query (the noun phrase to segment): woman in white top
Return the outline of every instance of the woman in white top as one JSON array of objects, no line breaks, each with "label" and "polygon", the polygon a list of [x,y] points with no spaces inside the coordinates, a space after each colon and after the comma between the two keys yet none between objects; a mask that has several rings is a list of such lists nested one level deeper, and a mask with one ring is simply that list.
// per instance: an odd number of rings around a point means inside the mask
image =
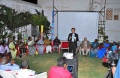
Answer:
[{"label": "woman in white top", "polygon": [[29,55],[34,55],[36,51],[36,49],[34,45],[35,43],[32,39],[32,37],[28,37],[28,45]]}]

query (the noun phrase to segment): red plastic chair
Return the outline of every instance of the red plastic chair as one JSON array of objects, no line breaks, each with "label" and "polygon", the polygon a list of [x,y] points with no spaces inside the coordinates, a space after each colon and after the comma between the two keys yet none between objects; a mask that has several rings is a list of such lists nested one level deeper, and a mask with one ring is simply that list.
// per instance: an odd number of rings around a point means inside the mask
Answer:
[{"label": "red plastic chair", "polygon": [[65,41],[61,42],[61,51],[62,53],[62,49],[68,49],[68,53],[69,51],[69,42],[68,41]]}]

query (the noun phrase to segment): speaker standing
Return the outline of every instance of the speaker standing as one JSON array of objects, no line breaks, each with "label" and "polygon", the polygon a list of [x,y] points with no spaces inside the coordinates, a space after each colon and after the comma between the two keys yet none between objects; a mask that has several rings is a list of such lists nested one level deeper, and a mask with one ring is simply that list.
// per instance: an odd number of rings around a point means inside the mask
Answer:
[{"label": "speaker standing", "polygon": [[75,51],[77,47],[77,41],[79,41],[78,35],[79,34],[75,33],[75,28],[73,28],[72,27],[71,32],[73,32],[68,35],[69,47],[69,52],[73,52],[73,55],[75,55]]}]

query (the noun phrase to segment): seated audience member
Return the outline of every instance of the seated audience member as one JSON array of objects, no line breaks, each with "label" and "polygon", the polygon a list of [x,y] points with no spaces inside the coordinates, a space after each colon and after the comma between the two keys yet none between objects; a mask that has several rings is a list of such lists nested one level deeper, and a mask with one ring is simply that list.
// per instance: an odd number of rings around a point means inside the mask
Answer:
[{"label": "seated audience member", "polygon": [[14,58],[15,60],[16,56],[17,51],[13,42],[12,39],[9,39],[9,47],[12,57],[13,60]]},{"label": "seated audience member", "polygon": [[57,38],[59,37],[56,37],[53,42],[54,44],[53,49],[55,50],[53,51],[58,51],[59,46],[61,43],[59,39]]},{"label": "seated audience member", "polygon": [[81,46],[81,48],[83,55],[87,56],[89,51],[90,51],[90,43],[87,39],[85,36],[84,41],[82,41]]},{"label": "seated audience member", "polygon": [[44,43],[43,38],[44,37],[40,36],[38,38],[37,46],[38,52],[39,54],[43,54],[44,52]]},{"label": "seated audience member", "polygon": [[9,63],[7,58],[6,57],[2,57],[2,62],[0,64],[0,70],[18,70],[19,68],[19,67],[16,63],[15,65],[15,61],[13,60],[9,61],[11,62]]},{"label": "seated audience member", "polygon": [[5,42],[2,42],[0,48],[0,56],[3,57],[5,57],[3,56],[10,58],[8,59],[12,59],[11,52],[9,52],[9,49]]},{"label": "seated audience member", "polygon": [[58,58],[57,62],[57,66],[52,66],[49,71],[48,74],[48,78],[72,78],[72,77],[71,73],[67,70],[66,59],[65,57],[62,57]]},{"label": "seated audience member", "polygon": [[20,59],[22,57],[23,53],[26,53],[26,48],[24,44],[24,43],[21,38],[19,38],[17,43],[20,50]]},{"label": "seated audience member", "polygon": [[44,43],[46,47],[46,53],[50,53],[48,52],[52,53],[52,48],[50,44],[51,43],[49,39],[48,38],[44,38]]},{"label": "seated audience member", "polygon": [[91,47],[91,53],[94,53],[96,56],[97,58],[98,46],[99,44],[97,39],[96,38],[94,42],[92,42]]},{"label": "seated audience member", "polygon": [[113,42],[113,46],[112,44],[111,49],[114,53],[115,52],[117,51],[117,47],[116,42]]},{"label": "seated audience member", "polygon": [[29,66],[27,61],[23,61],[21,64],[21,69],[19,70],[17,70],[13,72],[15,76],[15,78],[29,78],[35,76],[35,71],[29,69],[28,70]]},{"label": "seated audience member", "polygon": [[46,48],[46,53],[50,53],[48,52],[52,53],[52,49],[51,45],[47,45]]},{"label": "seated audience member", "polygon": [[107,39],[105,43],[103,43],[103,48],[101,48],[100,51],[99,49],[97,54],[98,58],[103,58],[105,54],[107,51],[106,51],[109,47],[110,45],[108,40]]},{"label": "seated audience member", "polygon": [[29,55],[34,55],[36,51],[36,47],[35,46],[34,47],[35,43],[32,39],[32,37],[28,37],[28,45]]}]

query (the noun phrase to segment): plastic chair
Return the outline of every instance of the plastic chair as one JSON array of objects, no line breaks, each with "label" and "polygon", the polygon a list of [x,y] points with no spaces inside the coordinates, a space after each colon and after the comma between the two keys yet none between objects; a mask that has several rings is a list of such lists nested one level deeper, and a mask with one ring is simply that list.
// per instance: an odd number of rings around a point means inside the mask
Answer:
[{"label": "plastic chair", "polygon": [[65,41],[61,42],[61,51],[62,53],[62,49],[68,49],[68,53],[69,51],[69,42],[68,41]]}]

